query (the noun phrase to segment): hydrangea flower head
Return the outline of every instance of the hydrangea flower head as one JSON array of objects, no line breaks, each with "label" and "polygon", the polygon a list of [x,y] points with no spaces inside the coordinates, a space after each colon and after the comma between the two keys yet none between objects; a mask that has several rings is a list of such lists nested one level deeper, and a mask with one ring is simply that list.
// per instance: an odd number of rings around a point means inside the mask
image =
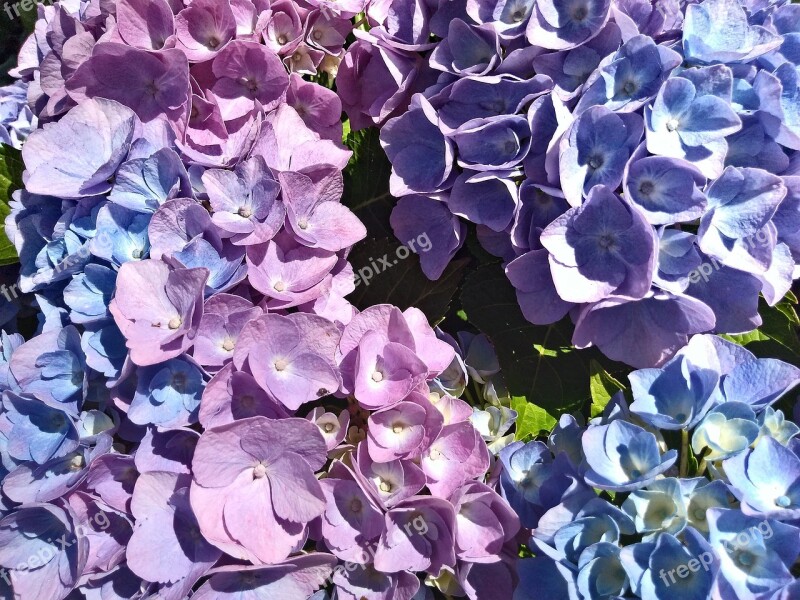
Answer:
[{"label": "hydrangea flower head", "polygon": [[589,428],[582,436],[583,448],[589,468],[585,479],[595,487],[619,491],[625,491],[639,489],[648,485],[658,476],[674,464],[678,453],[671,449],[662,456],[660,452],[654,435],[635,425],[619,420],[614,420],[608,425],[601,425]]},{"label": "hydrangea flower head", "polygon": [[193,459],[193,480],[190,491],[191,504],[204,537],[211,543],[229,554],[261,564],[273,564],[286,558],[303,538],[307,524],[324,512],[325,500],[320,485],[313,474],[325,463],[326,445],[316,426],[304,419],[271,420],[265,417],[252,417],[210,429],[200,437]]},{"label": "hydrangea flower head", "polygon": [[162,261],[147,260],[127,263],[120,268],[115,297],[109,308],[118,326],[126,338],[133,362],[142,365],[151,365],[179,355],[190,347],[202,316],[203,307],[202,294],[208,273],[208,269],[172,269]]},{"label": "hydrangea flower head", "polygon": [[[33,133],[25,145],[23,155],[29,174],[25,187],[29,192],[72,198],[101,194],[110,190],[114,173],[128,153],[137,121],[136,117],[131,110],[112,100],[95,99],[83,103],[63,119]],[[75,148],[81,148],[77,154]]]},{"label": "hydrangea flower head", "polygon": [[572,302],[596,302],[614,294],[642,297],[651,285],[655,243],[654,231],[637,210],[602,186],[592,189],[585,203],[559,217],[542,232],[541,243],[548,250],[550,266],[555,286],[562,298]]}]

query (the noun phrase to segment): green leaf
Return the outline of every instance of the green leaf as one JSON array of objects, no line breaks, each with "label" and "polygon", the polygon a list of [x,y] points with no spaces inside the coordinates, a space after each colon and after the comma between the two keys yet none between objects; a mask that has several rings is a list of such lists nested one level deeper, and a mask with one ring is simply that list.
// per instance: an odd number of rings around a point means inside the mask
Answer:
[{"label": "green leaf", "polygon": [[389,179],[391,172],[391,166],[379,142],[379,132],[377,127],[348,132],[344,142],[354,153],[344,171],[344,194],[342,202],[354,212],[366,226],[369,238],[389,237],[393,236],[389,223],[389,217],[395,201],[389,191]]},{"label": "green leaf", "polygon": [[699,464],[698,460],[692,449],[690,444],[687,448],[688,454],[687,467],[687,477],[694,477],[698,476],[698,472]]},{"label": "green leaf", "polygon": [[22,179],[22,174],[24,167],[20,151],[8,145],[0,145],[0,266],[18,263],[18,257],[14,246],[5,235],[3,224],[6,216],[10,213],[9,203],[13,192],[23,186]]},{"label": "green leaf", "polygon": [[608,373],[596,360],[590,360],[590,391],[592,400],[591,405],[591,418],[601,414],[610,400],[616,393],[625,389],[625,386]]},{"label": "green leaf", "polygon": [[[31,7],[31,11],[23,12],[19,2],[8,1],[7,6],[12,12],[12,19],[4,10],[0,11],[0,86],[13,82],[13,78],[8,76],[8,71],[17,66],[19,50],[27,36],[28,32],[32,31],[33,27],[30,19],[25,20],[31,13],[35,20],[37,9],[34,3]],[[19,16],[15,12],[19,10]]]},{"label": "green leaf", "polygon": [[764,309],[761,312],[763,322],[759,330],[773,340],[793,352],[795,355],[800,356],[800,339],[798,336],[797,326],[800,325],[800,321],[793,305],[787,300],[783,300],[774,307]]},{"label": "green leaf", "polygon": [[515,291],[507,279],[499,264],[482,265],[467,277],[461,291],[461,303],[470,323],[490,338],[498,354],[499,362],[511,396],[523,398],[541,408],[553,417],[581,410],[590,398],[590,358],[607,361],[595,349],[577,350],[571,346],[572,326],[567,319],[549,326],[534,326],[525,319],[519,307]]},{"label": "green leaf", "polygon": [[35,28],[35,25],[38,19],[38,8],[35,4],[31,9],[26,11],[23,9],[20,16],[22,22],[26,33],[29,34],[33,32]]},{"label": "green leaf", "polygon": [[418,256],[394,239],[383,238],[367,240],[356,245],[348,257],[353,267],[357,285],[356,290],[347,297],[351,303],[361,310],[376,304],[385,303],[394,304],[403,310],[414,305],[424,312],[430,321],[435,324],[443,318],[464,277],[469,260],[465,258],[452,261],[437,281],[430,281],[421,270]]},{"label": "green leaf", "polygon": [[746,346],[751,343],[756,342],[765,342],[770,340],[769,336],[758,330],[754,330],[747,333],[734,335],[724,334],[720,334],[720,337],[743,346]]},{"label": "green leaf", "polygon": [[553,428],[557,422],[557,418],[549,413],[544,409],[529,402],[523,397],[513,397],[511,401],[511,408],[517,412],[516,429],[515,438],[518,440],[526,440],[529,438],[536,438],[540,436],[547,435]]},{"label": "green leaf", "polygon": [[24,169],[24,165],[20,151],[9,145],[0,145],[0,199],[7,204],[13,191],[22,187],[22,176]]},{"label": "green leaf", "polygon": [[768,306],[762,297],[759,307],[759,312],[762,318],[762,325],[756,330],[741,335],[723,335],[724,338],[746,347],[757,356],[777,358],[796,364],[800,359],[800,336],[798,336],[798,328],[800,321],[796,310],[797,298],[790,292],[786,297],[773,307]]},{"label": "green leaf", "polygon": [[499,258],[492,255],[485,250],[478,239],[476,227],[473,224],[469,223],[465,245],[471,256],[476,260],[479,265],[497,263],[501,262]]}]

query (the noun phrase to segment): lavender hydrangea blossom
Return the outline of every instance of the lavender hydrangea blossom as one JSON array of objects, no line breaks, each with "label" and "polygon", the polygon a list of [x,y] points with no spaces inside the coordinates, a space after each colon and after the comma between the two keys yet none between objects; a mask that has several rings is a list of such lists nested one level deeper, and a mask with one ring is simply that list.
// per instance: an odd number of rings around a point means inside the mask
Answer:
[{"label": "lavender hydrangea blossom", "polygon": [[[29,117],[45,123],[25,144],[26,188],[17,194],[5,227],[21,257],[23,289],[36,292],[47,315],[40,332],[29,342],[3,333],[0,423],[0,513],[11,525],[39,507],[71,507],[64,528],[78,531],[79,545],[41,571],[20,568],[24,544],[5,544],[12,591],[21,598],[83,596],[186,598],[262,594],[306,598],[322,587],[338,587],[342,596],[374,584],[342,566],[353,559],[387,585],[385,598],[399,588],[411,598],[420,587],[417,570],[436,576],[455,568],[471,590],[483,561],[507,565],[498,570],[511,582],[515,559],[508,546],[517,531],[510,507],[488,484],[489,453],[464,401],[435,395],[429,386],[454,362],[455,352],[421,311],[387,306],[361,313],[343,297],[354,288],[348,250],[366,235],[365,227],[343,203],[343,168],[352,154],[343,145],[339,106],[333,92],[301,77],[335,71],[354,17],[366,3],[263,2],[169,4],[122,0],[104,6],[63,3],[45,8],[13,74],[28,88]],[[503,519],[502,541],[481,549],[470,544],[466,522],[457,557],[455,513],[470,514],[467,501],[450,497],[471,482],[482,485],[479,503]],[[430,511],[451,533],[425,537],[419,517],[394,522],[409,511],[402,503]],[[370,504],[373,524],[366,539],[344,532],[340,521],[358,513]],[[388,37],[394,43],[419,42],[403,15]],[[400,381],[389,398],[369,389],[377,372]],[[348,506],[328,507],[328,482],[352,496]],[[402,522],[417,526],[403,547],[396,549],[394,528]],[[385,540],[386,556],[378,559],[368,543]],[[171,547],[167,556],[153,553],[157,538]],[[90,519],[96,514],[111,515],[111,529]],[[324,516],[337,522],[334,528],[318,526]],[[454,65],[466,60],[455,45]]]}]

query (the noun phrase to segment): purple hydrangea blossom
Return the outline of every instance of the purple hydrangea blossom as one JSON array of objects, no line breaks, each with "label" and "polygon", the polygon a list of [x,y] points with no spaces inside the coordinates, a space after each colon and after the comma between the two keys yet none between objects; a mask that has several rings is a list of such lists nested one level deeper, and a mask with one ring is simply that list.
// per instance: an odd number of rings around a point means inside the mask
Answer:
[{"label": "purple hydrangea blossom", "polygon": [[203,268],[189,269],[172,269],[165,263],[154,260],[127,263],[120,268],[115,297],[109,308],[125,338],[133,361],[144,366],[158,363],[183,353],[191,346],[203,313],[202,291],[209,271]]},{"label": "purple hydrangea blossom", "polygon": [[[426,275],[436,279],[460,246],[462,220],[473,222],[483,248],[501,259],[526,317],[535,324],[550,324],[569,314],[578,327],[572,342],[581,347],[594,344],[611,357],[636,366],[657,366],[672,356],[692,333],[744,333],[759,325],[756,307],[761,292],[771,305],[788,292],[794,275],[796,223],[780,234],[794,203],[777,188],[729,205],[731,223],[738,220],[748,232],[720,238],[716,229],[704,230],[681,255],[700,259],[698,265],[672,266],[669,250],[655,255],[654,278],[641,277],[642,289],[618,294],[625,308],[611,309],[606,299],[592,300],[592,283],[559,284],[558,266],[545,263],[539,233],[565,211],[543,211],[533,222],[530,190],[535,188],[579,208],[595,185],[602,184],[642,211],[642,217],[661,239],[673,240],[677,232],[696,231],[697,220],[708,223],[721,206],[719,196],[735,169],[746,169],[756,179],[792,177],[791,156],[797,148],[795,51],[796,20],[780,2],[754,6],[730,0],[685,3],[642,0],[603,2],[461,2],[441,4],[420,13],[414,35],[395,32],[413,2],[381,2],[367,12],[372,28],[346,54],[340,84],[355,129],[374,122],[381,127],[381,141],[392,165],[391,192],[398,197],[391,220],[396,237],[423,230],[414,216],[431,211],[446,243],[422,260]],[[641,354],[620,334],[621,326],[587,327],[586,318],[597,311],[647,323],[654,332],[645,339]],[[369,63],[385,69],[373,79],[384,95],[360,98],[355,74]],[[762,219],[750,219],[751,211],[762,211]]]},{"label": "purple hydrangea blossom", "polygon": [[[57,600],[65,597],[71,588],[76,585],[88,560],[89,542],[85,536],[77,533],[78,518],[71,509],[43,503],[33,505],[15,512],[0,519],[0,537],[3,541],[0,563],[9,573],[15,593],[24,598],[40,598],[48,600]],[[31,565],[29,559],[33,555],[36,565]],[[61,538],[66,544],[59,545]]]},{"label": "purple hydrangea blossom", "polygon": [[[305,419],[271,420],[265,417],[252,417],[210,429],[199,439],[192,464],[193,478],[190,493],[191,504],[204,537],[212,544],[235,557],[253,561],[257,564],[272,564],[287,558],[304,540],[308,523],[323,513],[325,505],[324,495],[314,473],[324,465],[326,446],[317,428]],[[268,530],[269,536],[260,535]]]},{"label": "purple hydrangea blossom", "polygon": [[541,243],[549,253],[550,269],[555,287],[561,298],[568,302],[579,303],[596,302],[615,294],[638,298],[643,297],[651,287],[654,264],[655,237],[653,228],[638,211],[610,192],[608,187],[594,187],[585,202],[554,220],[541,234]]}]

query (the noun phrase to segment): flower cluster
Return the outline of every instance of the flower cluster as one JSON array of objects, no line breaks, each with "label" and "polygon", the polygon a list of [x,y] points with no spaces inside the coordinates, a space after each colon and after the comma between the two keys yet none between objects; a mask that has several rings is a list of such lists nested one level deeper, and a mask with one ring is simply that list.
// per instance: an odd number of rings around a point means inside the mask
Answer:
[{"label": "flower cluster", "polygon": [[760,326],[759,293],[773,306],[785,295],[800,272],[800,191],[796,158],[800,143],[800,91],[797,74],[800,9],[782,0],[765,2],[649,0],[461,0],[433,3],[414,0],[369,3],[369,32],[356,30],[357,41],[349,48],[336,78],[341,99],[354,127],[380,124],[382,144],[392,164],[391,192],[400,198],[392,212],[392,228],[401,240],[425,230],[442,241],[421,259],[427,275],[436,279],[467,237],[464,219],[477,225],[477,236],[488,251],[501,258],[526,318],[536,324],[550,324],[569,314],[576,325],[572,344],[580,348],[595,345],[608,356],[642,369],[665,363],[695,332],[742,333]]},{"label": "flower cluster", "polygon": [[19,81],[9,85],[0,87],[0,145],[10,145],[19,149],[30,132],[36,128],[38,122],[27,103],[27,94],[28,84]]},{"label": "flower cluster", "polygon": [[[201,318],[219,326],[195,337],[194,352],[139,368],[109,391],[88,370],[76,324],[46,331],[26,342],[19,335],[2,335],[0,438],[0,522],[2,590],[22,600],[62,600],[74,589],[111,598],[185,598],[193,588],[201,598],[281,597],[304,600],[321,586],[333,585],[338,598],[412,598],[420,588],[420,574],[449,594],[474,598],[511,598],[516,585],[519,517],[486,479],[492,457],[481,433],[496,437],[497,427],[486,425],[482,412],[443,390],[446,385],[464,388],[472,373],[486,388],[497,371],[485,339],[472,340],[464,355],[452,339],[441,340],[418,310],[379,305],[355,315],[346,326],[306,312],[267,311],[231,294],[218,294],[209,300],[216,312],[202,312]],[[220,357],[218,366],[202,368],[201,352]],[[503,434],[513,424],[514,412],[504,408]],[[134,294],[118,285],[113,302]],[[167,287],[162,302],[190,281]]]},{"label": "flower cluster", "polygon": [[[800,383],[800,368],[762,357],[710,332],[739,333],[759,325],[758,295],[776,305],[800,271],[799,90],[800,11],[783,0],[67,0],[39,7],[37,27],[22,47],[13,85],[0,89],[0,143],[21,148],[25,171],[3,226],[20,259],[18,283],[1,289],[0,329],[0,598],[138,600],[431,600],[437,597],[495,600],[643,598],[792,598],[800,595],[794,572],[800,553],[800,429],[786,414],[786,394]],[[629,374],[630,386],[585,417],[563,414],[546,441],[526,441],[547,416],[510,395],[491,339],[465,330],[454,337],[429,323],[423,310],[384,304],[356,308],[347,298],[356,286],[348,253],[368,232],[344,202],[344,170],[353,154],[342,144],[344,107],[353,130],[376,124],[391,165],[392,227],[399,238],[430,240],[419,262],[428,277],[438,278],[464,242],[471,221],[484,248],[501,259],[526,317],[537,325],[572,317],[577,347],[596,345],[609,356],[642,368]],[[33,337],[14,333],[30,303],[41,313]]]},{"label": "flower cluster", "polygon": [[[20,51],[18,65],[10,74],[31,84],[26,97],[36,116],[46,121],[56,119],[88,97],[110,98],[132,108],[145,123],[159,118],[173,124],[181,141],[193,147],[228,146],[216,152],[197,150],[222,160],[235,161],[253,125],[253,103],[273,109],[285,91],[285,68],[294,75],[335,74],[347,36],[352,28],[351,18],[362,9],[362,0],[329,1],[325,0],[235,0],[194,0],[190,2],[159,0],[116,0],[111,2],[81,1],[39,5],[39,21]],[[340,118],[333,92],[309,88],[296,78],[287,100],[320,130],[333,126]]]},{"label": "flower cluster", "polygon": [[[227,351],[211,347],[219,334],[234,339],[256,305],[275,310],[296,307],[345,323],[355,311],[343,297],[354,288],[352,270],[345,257],[351,245],[365,236],[364,226],[342,203],[342,169],[352,154],[341,145],[340,108],[332,91],[286,71],[294,63],[277,52],[311,41],[330,16],[288,1],[283,9],[237,10],[238,24],[228,3],[194,3],[174,15],[166,3],[122,2],[104,5],[98,15],[91,4],[73,15],[63,4],[43,8],[36,30],[23,47],[17,73],[29,80],[28,104],[39,108],[44,127],[30,135],[22,150],[26,168],[25,189],[17,193],[5,228],[21,259],[20,291],[35,293],[46,318],[46,329],[78,324],[87,366],[116,384],[135,369],[178,358],[193,346],[198,367],[218,369]],[[280,23],[301,11],[303,27],[277,49],[267,43],[270,31],[284,39]],[[54,61],[67,76],[47,99],[36,96]],[[331,53],[340,52],[343,39],[324,48]],[[206,36],[202,52],[190,36]],[[254,31],[243,26],[252,19]]]},{"label": "flower cluster", "polygon": [[611,400],[603,412],[586,426],[572,416],[564,414],[546,442],[514,442],[499,452],[503,467],[501,490],[520,516],[523,526],[534,529],[528,546],[535,556],[520,561],[521,584],[514,600],[527,600],[539,597],[596,599],[618,597],[665,600],[679,595],[694,598],[794,598],[799,590],[791,569],[800,555],[800,529],[796,526],[800,508],[800,428],[772,406],[800,381],[799,368],[774,359],[758,359],[741,347],[712,335],[697,335],[662,367],[634,371],[629,377],[633,402],[628,404],[621,392]]},{"label": "flower cluster", "polygon": [[[519,520],[488,474],[494,460],[484,439],[497,433],[490,423],[474,419],[472,407],[459,398],[472,370],[482,383],[499,370],[484,337],[473,343],[472,355],[431,327],[422,311],[378,304],[359,313],[344,297],[355,287],[348,249],[367,234],[361,222],[342,204],[343,168],[352,154],[342,146],[341,108],[333,91],[301,78],[339,51],[360,3],[233,3],[196,0],[177,10],[168,2],[128,1],[42,7],[37,28],[23,50],[17,74],[28,82],[28,101],[43,124],[23,143],[24,189],[17,192],[4,228],[20,255],[19,291],[34,294],[43,316],[36,337],[2,334],[0,345],[0,595],[26,600],[62,600],[75,594],[107,598],[283,598],[301,600],[330,588],[338,599],[411,599],[426,577],[448,593],[477,599],[490,581],[496,597],[510,599],[516,584]],[[514,421],[506,409],[504,434]]]}]

